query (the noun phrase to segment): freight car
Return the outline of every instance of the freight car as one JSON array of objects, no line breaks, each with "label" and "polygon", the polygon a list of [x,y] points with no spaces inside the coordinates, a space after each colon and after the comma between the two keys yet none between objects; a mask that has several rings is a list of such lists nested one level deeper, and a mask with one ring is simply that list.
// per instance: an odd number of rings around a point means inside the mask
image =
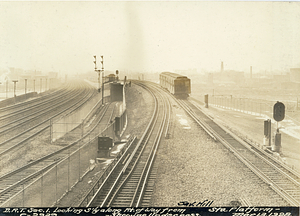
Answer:
[{"label": "freight car", "polygon": [[165,88],[171,93],[178,98],[187,98],[191,92],[191,86],[190,79],[185,76],[182,76],[182,75],[170,72],[162,72],[159,77],[160,83],[160,85],[164,88]]}]

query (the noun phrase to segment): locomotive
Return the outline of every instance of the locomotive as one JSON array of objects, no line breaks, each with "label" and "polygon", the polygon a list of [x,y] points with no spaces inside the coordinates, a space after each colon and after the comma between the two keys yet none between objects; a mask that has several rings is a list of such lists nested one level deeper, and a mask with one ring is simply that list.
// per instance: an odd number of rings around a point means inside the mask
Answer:
[{"label": "locomotive", "polygon": [[160,85],[164,88],[165,88],[176,97],[179,98],[187,98],[191,92],[191,88],[190,79],[185,76],[182,76],[182,75],[170,72],[163,72],[159,75]]}]

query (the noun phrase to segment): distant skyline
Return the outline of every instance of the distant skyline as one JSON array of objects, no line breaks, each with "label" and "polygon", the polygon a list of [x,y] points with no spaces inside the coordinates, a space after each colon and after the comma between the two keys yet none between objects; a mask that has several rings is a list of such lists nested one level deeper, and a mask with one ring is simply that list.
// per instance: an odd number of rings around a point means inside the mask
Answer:
[{"label": "distant skyline", "polygon": [[286,71],[290,68],[300,67],[300,2],[235,2],[173,1],[169,2],[151,1],[116,2],[102,1],[92,1],[88,2],[78,1],[51,2],[47,1],[31,2],[0,2],[0,71],[9,67],[21,68],[27,70],[51,71],[72,74],[83,73],[94,70],[93,56],[97,54],[98,66],[100,65],[100,56],[104,55],[104,69],[112,71],[118,70],[137,71],[152,71],[156,72],[195,68],[199,71],[219,71],[223,60],[225,70],[233,70],[249,72],[251,65],[254,73],[261,71]]}]

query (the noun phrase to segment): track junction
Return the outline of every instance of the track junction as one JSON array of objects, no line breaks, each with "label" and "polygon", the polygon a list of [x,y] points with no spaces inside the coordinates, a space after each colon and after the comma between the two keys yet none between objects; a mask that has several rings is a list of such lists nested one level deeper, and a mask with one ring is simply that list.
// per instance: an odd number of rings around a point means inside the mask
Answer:
[{"label": "track junction", "polygon": [[[151,94],[153,99],[153,112],[149,123],[139,138],[133,134],[128,138],[126,143],[110,165],[94,183],[77,204],[83,207],[96,206],[105,207],[109,206],[116,207],[123,207],[130,206],[134,207],[145,206],[151,206],[151,199],[159,165],[154,162],[160,145],[164,139],[172,139],[172,134],[171,128],[174,123],[172,119],[172,105],[177,104],[216,142],[220,142],[252,172],[265,182],[277,195],[270,199],[282,199],[287,205],[298,206],[300,202],[300,175],[263,150],[240,138],[218,123],[206,113],[204,108],[191,98],[185,99],[177,99],[158,85],[150,82],[138,81],[132,81],[132,85],[142,88]],[[79,143],[84,143],[99,135],[99,131],[104,130],[113,120],[115,103],[108,103],[104,106],[99,107],[99,111],[91,122],[87,122],[89,129],[82,135],[80,127],[84,127],[84,124],[77,128],[79,136],[62,148],[31,162],[0,177],[0,183],[7,186],[0,189],[0,202],[6,205],[13,203],[8,199],[49,169],[53,167],[72,152],[80,148]],[[70,87],[70,90],[61,92],[69,92],[69,95],[62,95],[62,101],[83,101],[75,104],[71,104],[64,110],[60,111],[26,130],[22,129],[14,135],[13,131],[8,139],[1,144],[1,157],[13,150],[15,151],[32,136],[36,136],[49,127],[49,120],[73,107],[79,106],[95,94],[93,90],[86,88],[80,93]],[[21,108],[13,107],[14,111],[1,110],[3,122],[0,133],[2,134],[22,125],[34,124],[30,123],[52,111],[42,108],[43,104],[47,107],[56,101],[58,106],[55,110],[62,106],[62,102],[58,100],[58,96],[40,103],[36,101]],[[241,205],[246,206],[253,205],[243,196],[240,200]],[[19,119],[24,115],[33,117],[25,117],[17,127],[12,119]],[[32,109],[33,107],[46,112],[40,114]],[[78,95],[83,99],[74,99],[70,95]],[[36,132],[29,132],[36,128]],[[103,128],[99,128],[102,122]],[[54,207],[58,201],[54,201]],[[27,134],[24,139],[23,134]]]}]

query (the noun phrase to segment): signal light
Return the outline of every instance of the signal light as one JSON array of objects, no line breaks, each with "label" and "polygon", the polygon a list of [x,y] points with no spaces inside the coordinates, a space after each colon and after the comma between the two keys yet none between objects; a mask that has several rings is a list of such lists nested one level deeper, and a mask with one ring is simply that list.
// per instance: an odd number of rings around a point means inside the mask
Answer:
[{"label": "signal light", "polygon": [[273,118],[277,121],[282,121],[284,119],[285,115],[285,106],[282,102],[278,102],[274,105],[273,110]]}]

